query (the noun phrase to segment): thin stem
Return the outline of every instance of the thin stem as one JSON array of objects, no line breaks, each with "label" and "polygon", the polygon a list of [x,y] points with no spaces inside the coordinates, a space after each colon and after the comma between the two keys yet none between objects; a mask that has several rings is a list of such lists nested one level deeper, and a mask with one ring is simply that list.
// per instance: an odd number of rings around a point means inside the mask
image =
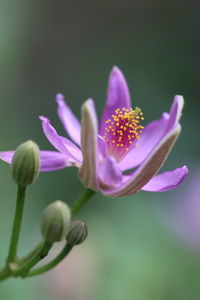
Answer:
[{"label": "thin stem", "polygon": [[11,270],[6,266],[5,268],[1,270],[0,275],[0,281],[2,281],[6,279],[11,276]]},{"label": "thin stem", "polygon": [[53,244],[52,242],[44,241],[43,242],[38,249],[38,251],[36,251],[35,255],[32,256],[29,261],[25,261],[25,263],[23,264],[15,271],[13,273],[14,276],[20,276],[20,274],[23,278],[27,272],[41,260],[48,255],[49,251],[51,248]]},{"label": "thin stem", "polygon": [[19,262],[21,265],[28,261],[34,256],[36,255],[43,245],[44,243],[44,241],[43,241],[39,243],[28,255],[21,259],[20,260]]},{"label": "thin stem", "polygon": [[18,185],[17,198],[16,203],[16,207],[14,220],[13,225],[11,237],[9,250],[8,254],[7,261],[8,264],[16,261],[17,251],[21,227],[23,213],[24,205],[25,200],[26,186],[24,186]]},{"label": "thin stem", "polygon": [[53,268],[63,260],[68,254],[73,247],[73,246],[66,244],[65,246],[58,256],[54,258],[51,262],[39,268],[33,270],[28,273],[25,277],[29,277],[38,275],[46,272],[52,269]]},{"label": "thin stem", "polygon": [[[68,254],[72,248],[73,246],[66,244],[66,245],[58,256],[53,260],[49,263],[41,267],[31,271],[27,274],[26,273],[25,277],[35,276],[44,273],[53,268],[65,258]],[[71,214],[73,218],[88,201],[95,193],[96,192],[90,189],[88,187],[73,204],[71,207]]]},{"label": "thin stem", "polygon": [[[67,256],[73,246],[67,244],[63,249],[58,256],[49,263],[43,266],[30,271],[35,265],[47,255],[52,246],[52,243],[44,241],[34,250],[26,257],[16,264],[17,262],[17,250],[19,239],[24,206],[26,187],[18,185],[17,199],[16,208],[11,238],[8,256],[7,260],[7,264],[4,269],[0,271],[0,281],[6,279],[7,277],[14,276],[28,277],[38,275],[43,273],[53,268]],[[73,218],[95,193],[96,192],[88,188],[84,192],[74,203],[71,207],[71,214]]]},{"label": "thin stem", "polygon": [[88,188],[84,191],[84,193],[80,195],[76,201],[75,201],[71,207],[71,214],[73,218],[79,211],[88,201],[95,193],[96,192]]}]

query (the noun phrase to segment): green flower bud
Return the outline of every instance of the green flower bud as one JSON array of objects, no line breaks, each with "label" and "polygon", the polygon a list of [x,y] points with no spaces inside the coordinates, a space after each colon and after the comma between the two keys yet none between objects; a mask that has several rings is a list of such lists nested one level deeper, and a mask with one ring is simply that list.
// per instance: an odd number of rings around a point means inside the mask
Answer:
[{"label": "green flower bud", "polygon": [[23,143],[17,148],[12,161],[12,175],[15,182],[23,186],[26,186],[33,183],[36,179],[38,177],[40,166],[40,157],[39,148],[36,143],[35,143],[31,140],[24,143]]},{"label": "green flower bud", "polygon": [[69,229],[66,239],[68,244],[72,246],[78,245],[79,244],[83,242],[86,238],[88,234],[88,232],[87,225],[82,221],[78,220],[71,222]]},{"label": "green flower bud", "polygon": [[43,213],[42,221],[41,226],[41,232],[45,240],[52,242],[60,241],[66,237],[69,228],[71,213],[69,208],[68,205],[63,202],[59,200],[56,201],[47,206]]}]

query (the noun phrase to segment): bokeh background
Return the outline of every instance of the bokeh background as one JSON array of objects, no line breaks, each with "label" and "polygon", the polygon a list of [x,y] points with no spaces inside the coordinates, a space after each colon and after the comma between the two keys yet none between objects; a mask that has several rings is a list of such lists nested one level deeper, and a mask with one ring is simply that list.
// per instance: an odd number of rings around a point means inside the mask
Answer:
[{"label": "bokeh background", "polygon": [[[163,169],[168,170],[187,164],[190,170],[190,175],[182,185],[175,190],[163,193],[148,193],[142,192],[128,198],[108,199],[98,193],[83,210],[80,217],[87,222],[89,229],[89,236],[86,242],[74,250],[71,254],[59,267],[45,275],[25,280],[19,279],[10,279],[0,284],[0,299],[9,300],[33,300],[38,299],[61,300],[99,300],[103,299],[116,300],[128,299],[145,300],[198,300],[200,295],[200,203],[199,118],[200,103],[199,98],[200,41],[199,13],[200,7],[199,1],[157,0],[147,0],[121,1],[115,0],[78,1],[0,0],[0,150],[14,149],[22,142],[30,138],[38,143],[42,149],[52,149],[42,133],[38,115],[43,114],[49,117],[60,134],[65,134],[57,116],[54,98],[57,92],[64,93],[68,102],[79,117],[80,105],[89,97],[94,98],[99,116],[102,111],[106,93],[108,75],[113,65],[118,65],[123,71],[129,83],[134,105],[142,108],[146,122],[160,117],[161,112],[169,110],[174,94],[183,94],[186,102],[181,123],[183,127],[182,133]],[[40,240],[40,222],[42,211],[49,203],[56,199],[62,199],[70,204],[81,191],[82,187],[77,177],[77,169],[70,168],[55,173],[41,174],[37,182],[29,188],[19,250],[21,255],[25,254]],[[0,257],[2,264],[6,256],[15,204],[16,185],[12,181],[9,167],[0,161]]]}]

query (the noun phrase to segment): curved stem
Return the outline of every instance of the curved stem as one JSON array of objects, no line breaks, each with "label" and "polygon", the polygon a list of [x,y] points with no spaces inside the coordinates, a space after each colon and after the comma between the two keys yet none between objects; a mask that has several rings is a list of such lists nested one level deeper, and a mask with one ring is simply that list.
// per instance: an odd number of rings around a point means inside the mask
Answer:
[{"label": "curved stem", "polygon": [[74,217],[79,211],[88,201],[96,192],[88,188],[84,191],[84,193],[80,195],[76,201],[72,204],[71,209],[71,216]]},{"label": "curved stem", "polygon": [[44,241],[43,241],[39,243],[28,255],[23,258],[19,260],[19,264],[21,265],[24,264],[24,263],[29,261],[32,257],[36,255],[43,245],[44,243]]},{"label": "curved stem", "polygon": [[[21,260],[18,265],[15,263],[17,259],[17,249],[18,245],[21,226],[25,197],[26,187],[19,185],[18,186],[17,201],[15,214],[10,244],[8,256],[7,260],[7,264],[4,269],[0,271],[0,281],[6,279],[7,277],[14,276],[28,277],[38,275],[43,273],[53,268],[65,258],[71,250],[73,246],[67,244],[63,249],[58,256],[49,263],[44,266],[35,269],[31,271],[28,271],[47,255],[52,246],[52,243],[44,241],[34,250],[25,258]],[[96,192],[88,188],[78,198],[71,207],[71,214],[73,218],[95,193]]]},{"label": "curved stem", "polygon": [[25,277],[29,277],[38,275],[46,272],[52,269],[53,268],[63,260],[68,254],[73,247],[73,246],[66,244],[65,246],[58,256],[55,258],[49,263],[41,267],[31,271],[26,275],[25,276]]},{"label": "curved stem", "polygon": [[44,241],[43,242],[36,252],[35,255],[32,256],[29,261],[27,261],[23,264],[15,271],[12,274],[15,276],[20,276],[20,274],[23,278],[27,272],[41,260],[48,255],[49,251],[51,248],[53,244],[52,242]]},{"label": "curved stem", "polygon": [[[66,257],[73,247],[73,246],[66,244],[66,245],[63,249],[58,256],[49,263],[41,267],[31,271],[27,274],[23,276],[28,277],[29,277],[38,275],[46,272],[53,268],[58,264]],[[96,192],[88,188],[84,191],[84,193],[80,195],[76,201],[72,204],[71,209],[71,215],[73,218],[88,201],[95,193]]]},{"label": "curved stem", "polygon": [[24,205],[25,200],[26,186],[24,186],[18,185],[17,197],[15,215],[14,220],[11,237],[9,251],[7,259],[7,262],[8,264],[16,261],[17,251],[18,244],[21,227],[23,213]]}]

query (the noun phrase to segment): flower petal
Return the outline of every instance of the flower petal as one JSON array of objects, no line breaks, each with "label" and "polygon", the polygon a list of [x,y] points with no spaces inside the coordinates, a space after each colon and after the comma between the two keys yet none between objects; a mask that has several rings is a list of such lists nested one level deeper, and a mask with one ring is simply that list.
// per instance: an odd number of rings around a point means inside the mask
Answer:
[{"label": "flower petal", "polygon": [[74,153],[73,154],[79,162],[82,162],[82,153],[80,149],[81,148],[79,148],[72,142],[66,138],[61,136],[60,137],[63,143],[70,152],[70,153]]},{"label": "flower petal", "polygon": [[[66,154],[69,157],[74,160],[79,161],[78,157],[76,157],[76,151],[73,151],[72,147],[69,148],[66,143],[62,142],[64,138],[58,135],[55,129],[50,123],[49,119],[43,116],[41,116],[39,117],[42,122],[42,125],[44,133],[49,141],[56,149],[62,153]],[[72,142],[71,145],[73,144],[75,149],[77,148]],[[67,140],[66,138],[65,140]]]},{"label": "flower petal", "polygon": [[185,166],[181,167],[183,168],[178,168],[172,171],[163,173],[153,177],[142,189],[144,191],[157,192],[161,192],[173,189],[175,188],[182,183],[182,182],[188,174],[188,168]]},{"label": "flower petal", "polygon": [[68,167],[72,166],[76,166],[78,167],[77,163],[78,162],[71,159],[64,154],[56,151],[40,151],[41,165],[40,171],[43,172],[48,172],[62,169]]},{"label": "flower petal", "polygon": [[99,164],[99,176],[101,188],[102,190],[106,189],[110,189],[121,184],[123,177],[122,173],[119,168],[114,158],[110,156],[111,157],[107,157],[104,161]]},{"label": "flower petal", "polygon": [[163,113],[162,118],[158,120],[152,122],[147,125],[144,129],[137,143],[139,147],[137,148],[133,148],[124,158],[120,163],[120,167],[122,171],[129,169],[134,168],[141,164],[145,159],[151,152],[161,139],[165,135],[178,123],[181,116],[182,111],[184,103],[183,97],[177,95],[175,97],[169,113]]},{"label": "flower petal", "polygon": [[98,190],[98,181],[97,177],[98,171],[98,144],[97,135],[98,131],[97,118],[95,109],[94,104],[92,99],[89,99],[83,104],[82,109],[82,115],[81,138],[81,145],[83,158],[83,162],[79,172],[79,175],[84,185],[94,190]]},{"label": "flower petal", "polygon": [[[66,167],[73,166],[78,166],[76,161],[74,161],[64,154],[56,151],[40,151],[41,166],[40,169],[41,172],[45,172],[58,170]],[[12,163],[12,159],[14,155],[15,151],[8,151],[4,152],[0,152],[0,159],[10,164]]]},{"label": "flower petal", "polygon": [[106,103],[104,109],[102,117],[100,133],[103,136],[105,130],[106,124],[105,122],[115,113],[115,109],[124,107],[129,109],[131,106],[131,102],[130,95],[127,83],[122,72],[121,71],[118,67],[114,67],[111,72],[109,79],[107,95]]},{"label": "flower petal", "polygon": [[124,176],[129,179],[123,184],[118,188],[112,190],[114,191],[106,191],[105,194],[115,197],[119,197],[133,194],[139,191],[144,185],[148,183],[151,179],[159,170],[163,164],[166,159],[180,132],[181,128],[180,124],[178,124],[165,136],[155,148],[152,152],[138,168],[137,170],[133,172],[130,176]]},{"label": "flower petal", "polygon": [[161,119],[154,121],[150,123],[146,126],[145,127],[137,143],[139,147],[137,148],[133,148],[124,158],[119,164],[122,171],[134,168],[141,164],[150,153],[160,140],[164,134],[166,130],[168,125],[169,115],[166,113],[164,113]]},{"label": "flower petal", "polygon": [[80,145],[80,136],[81,128],[79,120],[78,120],[69,107],[66,103],[62,94],[57,94],[56,97],[56,101],[58,105],[57,112],[60,119],[65,129],[70,137],[76,144]]},{"label": "flower petal", "polygon": [[15,151],[7,151],[3,152],[0,152],[0,159],[6,162],[7,163],[11,164],[12,163],[12,159],[14,155]]},{"label": "flower petal", "polygon": [[98,135],[98,142],[99,156],[99,160],[101,160],[105,158],[106,156],[106,142],[104,138],[102,136]]},{"label": "flower petal", "polygon": [[170,116],[168,125],[167,130],[168,133],[173,127],[177,123],[178,123],[182,114],[182,110],[184,105],[184,100],[183,96],[179,95],[176,95],[174,98],[174,100],[170,110]]}]

